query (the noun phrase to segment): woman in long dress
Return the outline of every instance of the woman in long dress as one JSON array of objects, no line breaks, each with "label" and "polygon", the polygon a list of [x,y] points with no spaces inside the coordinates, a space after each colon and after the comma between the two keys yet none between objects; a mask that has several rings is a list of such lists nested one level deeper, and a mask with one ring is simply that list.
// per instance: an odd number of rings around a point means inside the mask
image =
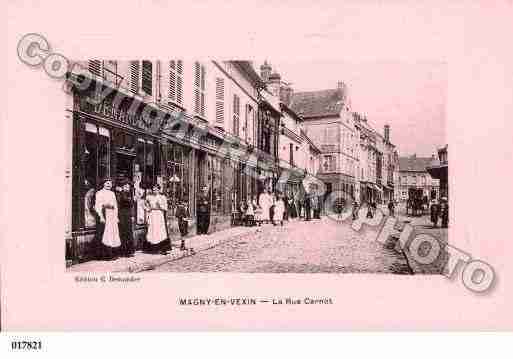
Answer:
[{"label": "woman in long dress", "polygon": [[267,192],[267,190],[263,190],[265,191],[261,193],[259,197],[259,204],[262,210],[261,219],[262,222],[269,222],[270,218],[270,207],[272,203],[271,202],[271,197]]},{"label": "woman in long dress", "polygon": [[147,250],[152,253],[167,254],[167,250],[171,249],[169,236],[168,236],[165,218],[165,214],[168,209],[167,198],[162,194],[160,185],[157,184],[153,186],[152,194],[147,195],[145,203],[148,214],[148,220],[147,245]]},{"label": "woman in long dress", "polygon": [[98,215],[99,221],[98,228],[98,232],[101,242],[101,258],[109,260],[114,259],[115,255],[121,244],[118,225],[118,206],[115,194],[112,190],[112,182],[110,179],[106,179],[103,184],[103,188],[96,193],[95,198],[95,210]]},{"label": "woman in long dress", "polygon": [[119,184],[123,187],[117,193],[119,211],[118,209],[119,226],[119,230],[121,242],[121,255],[127,257],[133,256],[135,251],[134,248],[132,225],[132,215],[133,205],[131,184],[126,180]]},{"label": "woman in long dress", "polygon": [[277,196],[274,207],[274,218],[275,220],[280,221],[281,226],[283,226],[283,223],[285,211],[285,205],[284,201],[281,196]]},{"label": "woman in long dress", "polygon": [[255,219],[255,224],[258,226],[260,226],[262,221],[262,208],[258,205],[256,200],[254,196],[253,198],[252,203],[254,209]]}]

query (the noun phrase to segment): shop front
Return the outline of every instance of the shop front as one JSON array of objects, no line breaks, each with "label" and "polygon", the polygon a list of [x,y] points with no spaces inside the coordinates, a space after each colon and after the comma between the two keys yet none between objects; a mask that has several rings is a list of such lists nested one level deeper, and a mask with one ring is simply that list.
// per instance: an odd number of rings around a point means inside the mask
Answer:
[{"label": "shop front", "polygon": [[[108,178],[112,179],[114,192],[119,191],[122,184],[130,183],[131,220],[130,224],[134,248],[142,249],[147,230],[146,196],[154,184],[160,184],[168,202],[167,220],[168,232],[171,240],[180,238],[175,212],[177,205],[181,202],[187,203],[194,218],[196,213],[196,198],[202,186],[208,186],[211,202],[211,217],[209,233],[230,227],[231,214],[234,208],[239,208],[242,201],[258,197],[259,192],[265,185],[257,180],[261,172],[255,163],[247,163],[242,156],[222,156],[218,151],[223,141],[223,136],[214,130],[196,131],[200,136],[194,137],[196,123],[186,115],[183,119],[187,135],[181,136],[171,128],[155,131],[156,125],[150,121],[165,118],[157,116],[143,119],[144,107],[149,105],[142,103],[134,105],[137,100],[127,95],[114,107],[112,96],[119,100],[122,96],[115,92],[100,102],[93,105],[90,101],[95,95],[90,92],[73,92],[72,108],[68,108],[72,122],[72,154],[70,176],[71,208],[71,219],[66,238],[66,259],[70,264],[92,259],[96,256],[98,241],[96,232],[98,219],[94,209],[95,194],[102,186],[103,181]],[[195,234],[195,223],[193,219],[189,233]],[[153,108],[153,112],[159,112],[159,108]]]}]

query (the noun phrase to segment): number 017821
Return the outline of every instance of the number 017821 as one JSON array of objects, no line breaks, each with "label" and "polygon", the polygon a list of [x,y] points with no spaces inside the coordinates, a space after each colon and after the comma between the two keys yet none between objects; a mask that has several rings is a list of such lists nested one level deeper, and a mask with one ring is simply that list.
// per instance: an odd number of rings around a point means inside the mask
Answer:
[{"label": "number 017821", "polygon": [[11,349],[14,350],[41,350],[42,348],[42,342],[40,341],[12,341],[11,344]]}]

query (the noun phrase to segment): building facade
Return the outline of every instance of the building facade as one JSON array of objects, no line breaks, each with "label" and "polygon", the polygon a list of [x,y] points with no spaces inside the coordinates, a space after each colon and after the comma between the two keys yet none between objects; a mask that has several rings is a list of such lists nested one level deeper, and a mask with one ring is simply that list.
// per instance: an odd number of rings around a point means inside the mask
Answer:
[{"label": "building facade", "polygon": [[440,185],[439,180],[434,178],[427,172],[426,167],[428,167],[431,162],[432,158],[428,157],[417,157],[415,154],[409,157],[399,157],[399,169],[398,174],[399,180],[395,185],[396,199],[399,201],[405,201],[417,197],[426,197],[429,199],[439,199],[440,195]]},{"label": "building facade", "polygon": [[167,61],[114,61],[92,60],[79,63],[68,73],[66,110],[69,138],[68,146],[70,153],[66,178],[66,190],[70,198],[66,228],[66,258],[71,261],[81,261],[89,258],[93,250],[96,225],[91,203],[104,178],[110,178],[115,182],[128,179],[133,185],[133,221],[132,226],[136,248],[141,246],[147,226],[143,203],[146,190],[156,183],[161,185],[170,205],[167,214],[170,236],[179,236],[174,211],[178,202],[187,201],[194,217],[195,213],[196,194],[203,185],[208,187],[211,200],[211,232],[229,227],[232,213],[249,197],[255,197],[267,186],[273,186],[278,176],[279,110],[274,112],[262,95],[265,85],[248,61],[188,61],[176,59]]},{"label": "building facade", "polygon": [[291,94],[291,107],[304,121],[304,132],[320,151],[320,164],[317,176],[325,185],[327,194],[336,191],[342,193],[345,198],[349,200],[355,196],[358,184],[357,179],[358,149],[359,141],[351,109],[351,105],[347,85],[339,81],[337,88],[328,90],[304,92],[300,92]]},{"label": "building facade", "polygon": [[300,116],[290,107],[293,91],[292,87],[287,83],[283,81],[280,74],[276,71],[272,72],[272,68],[266,61],[261,67],[261,77],[266,84],[270,96],[273,100],[267,101],[270,103],[278,101],[281,114],[279,133],[279,146],[278,153],[280,173],[280,177],[279,190],[290,196],[293,196],[300,191],[304,183],[304,180],[308,175],[310,182],[309,186],[316,186],[316,174],[318,173],[320,157],[320,151],[306,133],[304,129],[304,119]]},{"label": "building facade", "polygon": [[440,198],[444,197],[448,198],[449,194],[448,181],[448,145],[446,144],[445,146],[438,149],[438,157],[432,156],[430,163],[426,169],[429,174],[434,178],[438,179],[440,183]]}]

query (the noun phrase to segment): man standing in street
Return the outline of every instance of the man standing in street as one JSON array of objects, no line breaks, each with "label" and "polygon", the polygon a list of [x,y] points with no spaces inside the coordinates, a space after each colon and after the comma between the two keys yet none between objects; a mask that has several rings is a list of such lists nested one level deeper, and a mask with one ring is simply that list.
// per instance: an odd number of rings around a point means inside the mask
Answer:
[{"label": "man standing in street", "polygon": [[395,217],[395,207],[394,203],[392,199],[391,198],[388,204],[389,215],[392,217]]},{"label": "man standing in street", "polygon": [[209,192],[207,186],[202,186],[202,190],[198,193],[197,198],[196,206],[197,210],[197,234],[199,235],[204,234],[208,234],[208,230],[210,222],[210,199]]},{"label": "man standing in street", "polygon": [[305,193],[304,205],[305,215],[305,221],[310,221],[311,217],[311,200],[310,195],[309,193]]},{"label": "man standing in street", "polygon": [[448,201],[446,197],[443,197],[441,202],[442,202],[440,210],[441,221],[442,223],[441,224],[442,228],[448,228],[449,214]]}]

